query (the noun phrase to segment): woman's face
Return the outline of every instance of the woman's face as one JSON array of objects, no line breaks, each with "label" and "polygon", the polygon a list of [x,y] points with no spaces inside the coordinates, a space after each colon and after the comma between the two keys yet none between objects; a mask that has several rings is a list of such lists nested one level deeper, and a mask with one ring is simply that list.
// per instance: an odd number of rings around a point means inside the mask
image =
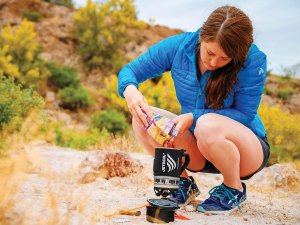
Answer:
[{"label": "woman's face", "polygon": [[202,64],[205,68],[203,69],[208,70],[215,70],[224,66],[228,64],[232,59],[225,54],[225,53],[217,42],[211,41],[202,41],[201,44],[200,53],[201,55],[200,56]]}]

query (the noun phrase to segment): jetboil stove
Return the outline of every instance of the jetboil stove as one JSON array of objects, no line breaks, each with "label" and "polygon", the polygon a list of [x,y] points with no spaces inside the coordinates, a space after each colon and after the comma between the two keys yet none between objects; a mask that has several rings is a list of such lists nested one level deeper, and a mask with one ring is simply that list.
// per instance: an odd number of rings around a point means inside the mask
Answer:
[{"label": "jetboil stove", "polygon": [[[174,192],[178,190],[181,173],[184,171],[189,163],[190,159],[189,155],[183,149],[167,148],[155,148],[155,156],[153,165],[154,183],[154,191],[157,196],[161,196],[163,198],[153,199],[148,199],[150,206],[147,206],[147,213],[146,219],[151,222],[160,223],[166,223],[174,221],[175,214],[175,210],[179,208],[177,203],[166,198]],[[154,114],[154,121],[150,120],[145,111],[142,110],[148,122],[148,126],[145,127],[149,135],[153,137],[156,141],[156,142],[162,146],[166,146],[166,143],[170,143],[178,133],[176,129],[176,124],[169,118],[158,114]],[[182,166],[183,156],[185,159]]]},{"label": "jetboil stove", "polygon": [[[181,174],[186,168],[190,160],[189,155],[184,151],[186,150],[171,148],[155,148],[155,156],[153,165],[154,181],[154,191],[157,196],[162,196],[162,198],[154,199],[148,199],[150,206],[147,206],[146,219],[151,222],[158,223],[166,223],[174,221],[175,215],[175,210],[179,208],[177,203],[170,200],[167,197],[173,193],[173,192],[178,190],[179,183]],[[185,157],[184,163],[182,166],[182,158]]]}]

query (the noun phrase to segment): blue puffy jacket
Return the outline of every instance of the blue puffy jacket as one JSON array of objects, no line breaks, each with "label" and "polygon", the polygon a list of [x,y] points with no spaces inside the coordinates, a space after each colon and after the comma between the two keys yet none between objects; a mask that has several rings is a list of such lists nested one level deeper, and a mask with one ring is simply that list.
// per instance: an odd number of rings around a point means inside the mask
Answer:
[{"label": "blue puffy jacket", "polygon": [[150,48],[143,54],[122,68],[118,76],[118,84],[119,94],[123,97],[123,93],[125,89],[129,84],[134,84],[138,89],[138,84],[148,79],[159,75],[167,71],[171,71],[172,76],[175,86],[177,98],[181,106],[181,113],[193,113],[194,119],[193,125],[189,129],[193,132],[198,118],[207,113],[214,112],[231,118],[243,124],[251,129],[257,136],[262,137],[266,135],[265,129],[257,113],[263,92],[266,78],[266,55],[258,49],[256,45],[252,44],[243,67],[238,74],[238,81],[232,91],[224,101],[224,108],[217,110],[206,108],[204,91],[207,81],[211,74],[211,71],[206,71],[202,76],[199,83],[197,76],[195,53],[195,47],[198,42],[200,30],[194,32],[188,32],[167,38],[156,44]]}]

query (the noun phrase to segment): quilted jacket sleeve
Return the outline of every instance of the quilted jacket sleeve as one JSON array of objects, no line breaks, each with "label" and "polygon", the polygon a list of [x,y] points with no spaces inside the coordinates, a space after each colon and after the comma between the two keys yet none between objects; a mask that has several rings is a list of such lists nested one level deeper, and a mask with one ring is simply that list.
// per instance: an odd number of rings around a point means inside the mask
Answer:
[{"label": "quilted jacket sleeve", "polygon": [[178,48],[182,42],[185,36],[184,32],[183,34],[172,36],[163,40],[149,48],[146,52],[122,68],[118,75],[118,91],[121,97],[125,98],[124,97],[123,93],[125,89],[129,84],[134,84],[138,89],[138,84],[148,79],[159,75],[167,71],[171,70],[173,60]]},{"label": "quilted jacket sleeve", "polygon": [[226,116],[239,122],[247,126],[249,125],[251,121],[255,118],[261,99],[264,90],[264,86],[266,78],[266,56],[262,51],[257,51],[251,55],[250,59],[246,60],[246,66],[239,72],[238,77],[238,81],[234,88],[234,100],[233,104],[231,108],[222,109],[218,110],[208,109],[196,109],[192,112],[194,117],[194,121],[193,125],[195,126],[198,118],[203,115],[207,113],[213,112],[222,115]]}]

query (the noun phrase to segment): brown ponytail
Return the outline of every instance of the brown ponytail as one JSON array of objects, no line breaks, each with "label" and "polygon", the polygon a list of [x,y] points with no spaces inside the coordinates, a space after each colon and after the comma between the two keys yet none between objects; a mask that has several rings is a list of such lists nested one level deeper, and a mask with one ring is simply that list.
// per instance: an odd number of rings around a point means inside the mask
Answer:
[{"label": "brown ponytail", "polygon": [[226,55],[232,59],[227,65],[212,72],[210,79],[209,79],[205,88],[205,93],[206,101],[210,108],[219,109],[224,106],[224,100],[232,90],[234,85],[237,81],[237,75],[243,65],[250,47],[253,41],[253,29],[251,21],[245,13],[236,7],[226,5],[219,8],[212,12],[202,27],[200,34],[199,43],[197,47],[198,52],[202,41],[215,41],[219,44],[226,54]]}]

